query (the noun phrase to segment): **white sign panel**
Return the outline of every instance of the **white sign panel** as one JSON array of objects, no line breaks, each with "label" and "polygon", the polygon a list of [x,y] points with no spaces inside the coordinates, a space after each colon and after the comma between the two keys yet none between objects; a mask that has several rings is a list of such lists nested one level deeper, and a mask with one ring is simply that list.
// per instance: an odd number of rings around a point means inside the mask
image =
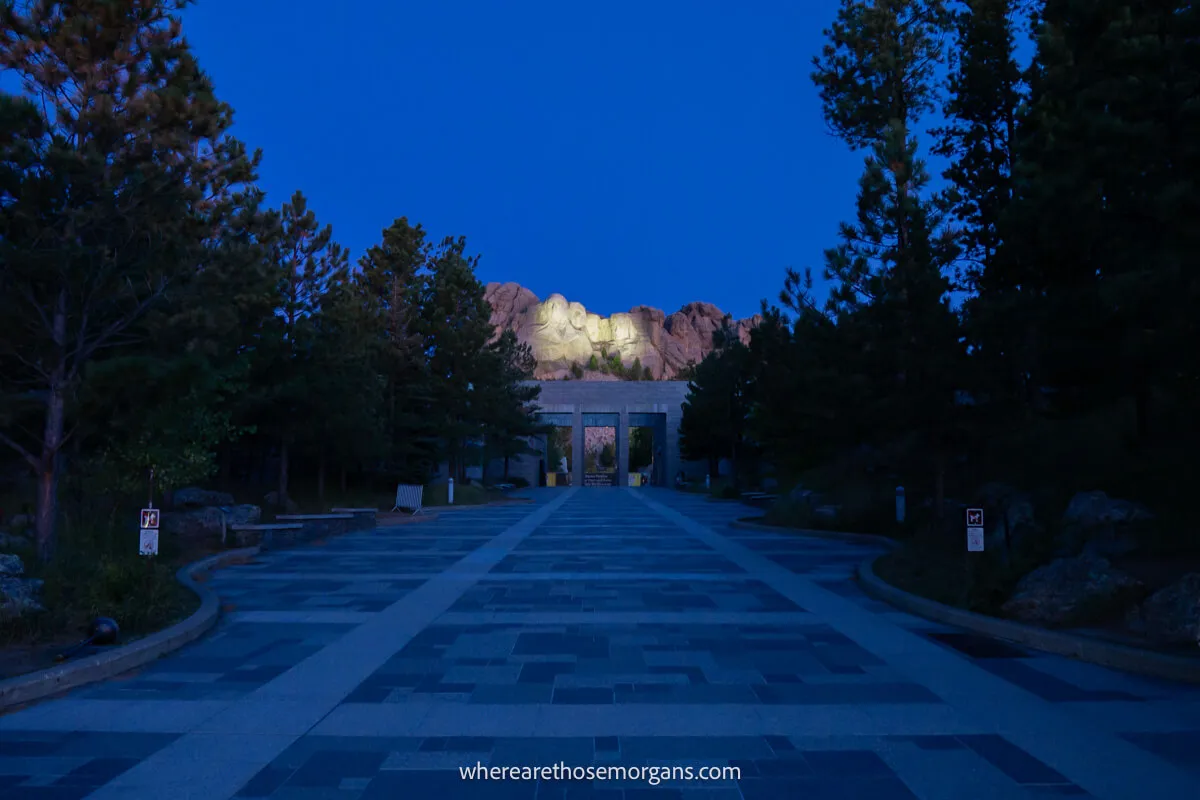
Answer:
[{"label": "white sign panel", "polygon": [[139,554],[143,556],[152,556],[158,554],[159,542],[159,531],[155,529],[140,529],[140,536]]},{"label": "white sign panel", "polygon": [[968,552],[984,552],[984,528],[980,527],[967,527],[967,548]]}]

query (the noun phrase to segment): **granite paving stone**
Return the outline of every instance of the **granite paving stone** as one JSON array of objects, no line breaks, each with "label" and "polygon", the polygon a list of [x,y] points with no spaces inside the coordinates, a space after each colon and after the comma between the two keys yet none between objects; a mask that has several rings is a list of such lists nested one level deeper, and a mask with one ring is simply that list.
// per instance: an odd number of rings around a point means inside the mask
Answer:
[{"label": "granite paving stone", "polygon": [[[663,489],[571,488],[526,490],[528,505],[448,511],[420,524],[391,525],[261,555],[211,575],[226,612],[210,635],[138,671],[0,717],[0,798],[264,798],[294,800],[415,797],[544,800],[727,800],[845,798],[944,800],[1041,797],[1190,798],[1200,781],[1200,688],[1154,681],[1039,653],[905,615],[864,595],[852,580],[855,566],[880,548],[796,534],[730,527],[757,510]],[[461,770],[545,767],[550,776],[471,778]]]}]

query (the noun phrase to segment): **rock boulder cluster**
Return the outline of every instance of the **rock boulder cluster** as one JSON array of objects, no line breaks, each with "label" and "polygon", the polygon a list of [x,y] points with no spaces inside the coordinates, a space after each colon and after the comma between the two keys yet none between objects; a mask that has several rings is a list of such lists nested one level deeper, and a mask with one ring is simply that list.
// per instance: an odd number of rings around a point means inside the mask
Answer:
[{"label": "rock boulder cluster", "polygon": [[[637,359],[656,381],[673,379],[690,363],[698,363],[713,349],[712,336],[721,327],[726,315],[713,304],[693,302],[669,315],[656,308],[637,306],[627,312],[605,317],[589,312],[581,303],[568,301],[561,294],[553,294],[543,302],[529,290],[515,283],[489,283],[485,296],[492,308],[492,322],[498,333],[511,329],[522,342],[530,345],[538,362],[535,377],[542,380],[557,380],[569,376],[573,365],[586,366],[592,357],[618,356],[627,368]],[[733,322],[741,341],[748,342],[750,332],[761,320],[760,315]],[[588,372],[584,379],[606,379],[599,372]]]}]

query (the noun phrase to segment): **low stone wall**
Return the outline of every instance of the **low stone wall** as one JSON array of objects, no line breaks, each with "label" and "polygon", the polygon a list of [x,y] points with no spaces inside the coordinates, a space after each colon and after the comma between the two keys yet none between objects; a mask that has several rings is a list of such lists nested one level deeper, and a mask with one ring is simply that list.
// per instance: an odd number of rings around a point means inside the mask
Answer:
[{"label": "low stone wall", "polygon": [[352,518],[350,525],[350,529],[359,531],[372,530],[376,528],[378,508],[334,508],[330,510],[332,514],[350,514]]},{"label": "low stone wall", "polygon": [[337,509],[339,513],[323,514],[293,514],[277,516],[275,523],[231,526],[234,538],[239,546],[259,546],[263,549],[277,549],[349,533],[376,529],[376,509]]},{"label": "low stone wall", "polygon": [[276,521],[283,524],[300,523],[303,527],[303,537],[305,541],[342,535],[356,529],[354,515],[347,513],[338,514],[295,514],[277,515]]},{"label": "low stone wall", "polygon": [[270,524],[236,525],[230,527],[236,543],[241,547],[258,546],[265,550],[289,545],[303,540],[304,526],[298,523],[288,524]]}]

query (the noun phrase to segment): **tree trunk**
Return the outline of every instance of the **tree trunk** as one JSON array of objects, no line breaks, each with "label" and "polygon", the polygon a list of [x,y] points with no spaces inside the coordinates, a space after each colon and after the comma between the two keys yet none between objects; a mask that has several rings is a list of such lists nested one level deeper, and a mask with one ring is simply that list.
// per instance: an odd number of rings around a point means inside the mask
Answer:
[{"label": "tree trunk", "polygon": [[739,487],[738,462],[737,455],[737,447],[736,442],[731,445],[730,457],[731,467],[731,483],[735,490]]},{"label": "tree trunk", "polygon": [[48,463],[44,461],[38,475],[38,483],[36,519],[36,541],[38,559],[44,563],[50,561],[53,555],[55,542],[55,526],[57,515],[57,457],[51,454]]},{"label": "tree trunk", "polygon": [[509,477],[509,456],[506,454],[503,461],[503,477],[506,482]]},{"label": "tree trunk", "polygon": [[1151,391],[1149,386],[1144,382],[1140,382],[1135,394],[1136,428],[1137,440],[1144,443],[1150,435]]},{"label": "tree trunk", "polygon": [[282,509],[286,507],[286,502],[288,495],[289,465],[289,450],[286,438],[282,438],[281,443],[278,493],[277,502],[277,507]]},{"label": "tree trunk", "polygon": [[230,445],[226,445],[221,448],[219,459],[220,459],[219,474],[219,488],[224,491],[228,491],[231,476],[232,466],[232,451]]},{"label": "tree trunk", "polygon": [[940,533],[944,528],[943,524],[945,501],[945,465],[946,459],[943,452],[938,451],[935,457],[935,489],[933,523],[934,521],[934,531]]},{"label": "tree trunk", "polygon": [[54,315],[53,326],[54,339],[59,351],[59,360],[50,377],[41,455],[38,466],[38,481],[36,523],[36,536],[37,554],[40,561],[48,562],[54,554],[58,501],[59,452],[63,442],[65,419],[66,366],[63,359],[66,342],[66,295],[65,290],[60,293]]},{"label": "tree trunk", "polygon": [[321,452],[319,459],[317,478],[317,492],[318,502],[324,509],[325,495],[326,461],[324,452]]}]

